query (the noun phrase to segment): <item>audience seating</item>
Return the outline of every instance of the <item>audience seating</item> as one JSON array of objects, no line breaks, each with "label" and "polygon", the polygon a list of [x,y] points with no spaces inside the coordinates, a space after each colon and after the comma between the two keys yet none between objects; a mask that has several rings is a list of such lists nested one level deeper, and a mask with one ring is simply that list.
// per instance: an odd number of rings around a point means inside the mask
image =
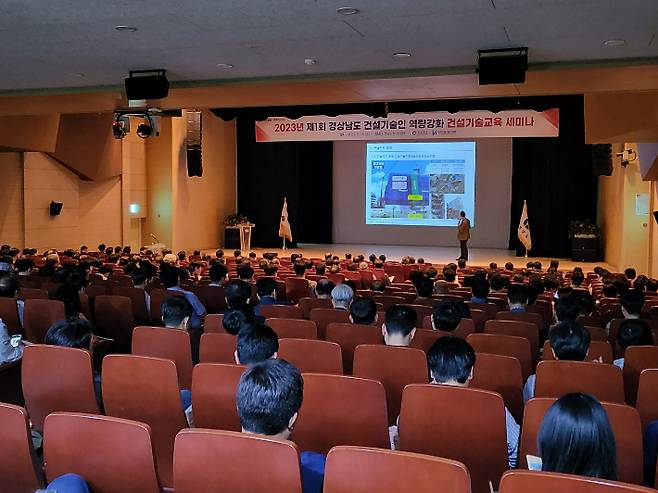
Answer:
[{"label": "audience seating", "polygon": [[49,414],[56,411],[65,411],[98,414],[99,410],[95,392],[92,364],[92,360],[89,352],[85,350],[45,345],[31,345],[24,348],[22,367],[22,385],[27,409],[34,427],[38,430],[42,430],[45,417]]},{"label": "audience seating", "polygon": [[162,325],[161,304],[168,298],[174,296],[180,296],[184,297],[183,293],[179,291],[163,289],[153,289],[150,293],[150,312],[151,322],[156,325]]},{"label": "audience seating", "polygon": [[[604,402],[602,404],[609,418],[614,435],[617,448],[617,457],[618,477],[620,481],[638,484],[642,484],[643,475],[642,452],[642,432],[639,413],[633,408],[627,405]],[[546,412],[558,398],[534,398],[526,403],[519,449],[519,463],[521,467],[527,468],[526,454],[538,456],[537,440],[542,421]]]},{"label": "audience seating", "polygon": [[374,325],[365,325],[346,323],[331,323],[327,325],[326,340],[337,343],[341,349],[343,361],[343,368],[346,374],[351,374],[353,365],[354,353],[356,347],[362,344],[383,344],[382,329]]},{"label": "audience seating", "polygon": [[2,491],[8,493],[32,493],[44,486],[44,480],[42,470],[33,447],[27,412],[21,407],[0,402],[0,433],[2,437],[0,441],[0,473],[2,477]]},{"label": "audience seating", "polygon": [[201,363],[214,363],[235,364],[235,356],[237,337],[233,335],[225,333],[205,333],[201,336],[200,343],[200,350],[199,359]]},{"label": "audience seating", "polygon": [[294,318],[267,318],[266,322],[277,334],[279,338],[315,339],[317,339],[317,327],[315,323],[309,320]]},{"label": "audience seating", "polygon": [[423,321],[425,317],[432,315],[433,311],[432,307],[421,305],[414,304],[410,304],[406,305],[413,309],[417,316],[416,327],[419,328],[423,326]]},{"label": "audience seating", "polygon": [[312,373],[343,374],[343,363],[341,349],[337,343],[312,339],[288,338],[283,338],[279,340],[279,346],[278,357],[288,361],[296,366],[301,372],[308,373]]},{"label": "audience seating", "polygon": [[503,399],[499,394],[478,389],[453,387],[438,385],[420,385],[414,384],[406,387],[403,393],[399,427],[401,450],[422,453],[459,461],[465,464],[471,474],[472,488],[474,492],[488,492],[490,480],[496,490],[501,476],[508,468],[508,460],[506,434],[506,423]]},{"label": "audience seating", "polygon": [[66,473],[76,473],[83,477],[94,493],[160,493],[161,489],[158,471],[155,466],[150,427],[144,423],[124,419],[94,415],[66,413],[53,413],[46,418],[44,436],[44,454],[46,475],[50,481]]},{"label": "audience seating", "polygon": [[513,321],[529,323],[535,324],[539,333],[544,327],[545,323],[543,318],[540,314],[536,313],[528,312],[515,312],[507,311],[505,312],[498,312],[496,316],[496,320],[505,321]]},{"label": "audience seating", "polygon": [[[606,341],[591,341],[587,357],[587,361],[598,361],[600,357],[603,363],[609,364],[613,364],[613,353],[612,346]],[[545,361],[556,360],[549,342],[548,340],[544,342],[542,359]]]},{"label": "audience seating", "polygon": [[478,303],[470,301],[465,301],[466,305],[471,309],[475,309],[483,311],[485,313],[487,320],[495,319],[496,315],[499,311],[498,305],[494,303]]},{"label": "audience seating", "polygon": [[34,343],[39,344],[44,342],[44,338],[48,330],[56,321],[65,319],[65,308],[62,302],[54,300],[31,299],[25,301],[24,312],[24,331],[27,340]]},{"label": "audience seating", "polygon": [[309,296],[310,291],[310,287],[308,279],[302,278],[290,277],[285,280],[286,296],[287,300],[293,304],[297,304],[301,298]]},{"label": "audience seating", "polygon": [[636,404],[636,408],[641,416],[642,424],[642,430],[645,430],[649,423],[658,420],[658,369],[645,369],[640,374],[639,381]]},{"label": "audience seating", "polygon": [[495,354],[481,353],[477,353],[473,379],[470,383],[469,387],[492,391],[498,393],[502,396],[506,406],[515,419],[520,423],[523,415],[523,396],[522,396],[524,380],[522,374],[520,362],[517,358]]},{"label": "audience seating", "polygon": [[177,370],[180,387],[184,389],[190,389],[192,381],[192,360],[190,336],[188,332],[180,329],[141,326],[135,328],[133,332],[132,343],[132,354],[140,356],[145,356],[168,359],[174,361]]},{"label": "audience seating", "polygon": [[135,326],[135,321],[131,299],[123,296],[105,295],[100,295],[96,297],[94,304],[96,327],[101,334],[105,334],[114,339],[121,349],[126,352],[130,352],[132,337],[132,333]]},{"label": "audience seating", "polygon": [[466,339],[468,343],[472,346],[477,353],[487,353],[513,357],[519,360],[521,367],[524,382],[532,372],[533,367],[532,363],[530,342],[526,338],[508,335],[496,334],[470,334]]},{"label": "audience seating", "polygon": [[192,292],[197,295],[200,301],[204,306],[208,314],[214,314],[223,313],[227,308],[227,306],[223,287],[217,286],[196,286],[192,288]]},{"label": "audience seating", "polygon": [[22,391],[21,374],[21,365],[22,361],[20,359],[13,362],[0,365],[0,402],[4,403],[13,404],[19,406],[24,406],[24,399]]},{"label": "audience seating", "polygon": [[[472,319],[462,318],[459,323],[459,324],[451,334],[456,337],[465,338],[470,334],[475,332],[475,324]],[[432,316],[426,316],[423,320],[422,328],[429,330],[434,330],[432,323]]]},{"label": "audience seating", "polygon": [[174,485],[176,493],[225,492],[241,493],[261,491],[270,491],[280,493],[302,493],[299,454],[297,447],[294,443],[269,437],[226,431],[202,429],[182,430],[176,437],[174,456]]},{"label": "audience seating", "polygon": [[303,297],[299,299],[298,306],[302,310],[302,314],[304,319],[310,319],[310,314],[312,309],[319,308],[325,308],[329,309],[333,308],[333,304],[331,300],[332,299]]},{"label": "audience seating", "polygon": [[450,336],[454,336],[454,332],[449,332],[437,330],[421,329],[416,329],[415,334],[410,344],[410,347],[422,350],[427,353],[433,344],[442,337]]},{"label": "audience seating", "polygon": [[537,362],[539,355],[539,331],[533,323],[513,320],[500,320],[491,320],[486,322],[484,332],[490,334],[504,335],[522,337],[527,338],[530,342],[531,356],[533,363]]},{"label": "audience seating", "polygon": [[471,493],[469,473],[463,464],[446,459],[408,452],[394,451],[362,447],[338,446],[331,449],[327,456],[323,492],[328,493],[370,493],[374,492],[385,493],[402,492],[425,493],[443,492],[458,493]]},{"label": "audience seating", "polygon": [[481,310],[475,309],[469,309],[470,313],[470,317],[473,321],[475,328],[475,332],[480,333],[484,331],[484,327],[487,320],[487,316],[485,312]]},{"label": "audience seating", "polygon": [[399,415],[402,393],[406,385],[417,383],[428,383],[429,379],[426,355],[422,350],[404,347],[395,347],[383,345],[371,345],[367,344],[357,346],[354,352],[353,375],[356,377],[367,378],[380,381],[384,386],[386,393],[389,425],[394,425]]},{"label": "audience seating", "polygon": [[607,342],[608,340],[606,332],[603,328],[596,326],[585,326],[585,329],[589,332],[591,341],[597,341],[595,342],[603,341]]},{"label": "audience seating", "polygon": [[195,426],[201,428],[210,428],[234,431],[240,431],[241,427],[236,405],[236,391],[240,378],[246,367],[238,365],[209,363],[200,363],[194,367],[192,385],[193,413]]},{"label": "audience seating", "polygon": [[346,376],[307,373],[303,375],[304,381],[304,398],[291,439],[296,443],[302,451],[312,451],[326,454],[334,445],[352,445],[389,448],[389,442],[385,390],[382,384],[377,381]]},{"label": "audience seating", "polygon": [[147,307],[146,301],[145,290],[140,288],[121,286],[117,286],[112,289],[112,296],[120,296],[130,298],[135,319],[137,323],[149,325],[151,322]]},{"label": "audience seating", "polygon": [[587,362],[565,361],[542,361],[537,365],[535,395],[537,397],[560,397],[568,393],[577,392],[590,393],[602,401],[621,403],[625,402],[623,378],[621,369],[613,365]]},{"label": "audience seating", "polygon": [[162,482],[165,486],[173,486],[172,469],[173,444],[176,433],[188,425],[182,407],[175,364],[171,360],[130,355],[109,355],[104,358],[102,385],[104,405],[107,415],[144,422],[151,427],[157,466]]},{"label": "audience seating", "polygon": [[316,308],[311,310],[310,319],[315,322],[318,330],[318,339],[326,339],[327,327],[330,323],[350,323],[349,316],[349,312],[345,310]]},{"label": "audience seating", "polygon": [[380,295],[376,295],[371,298],[374,302],[383,304],[383,310],[385,311],[392,306],[400,304],[405,304],[406,302],[405,298],[401,296]]},{"label": "audience seating", "polygon": [[499,493],[554,493],[558,492],[581,493],[655,493],[654,489],[619,482],[581,476],[553,473],[526,471],[510,471],[505,473],[501,481]]},{"label": "audience seating", "polygon": [[601,328],[603,327],[601,317],[597,314],[590,315],[581,315],[577,317],[577,322],[584,326],[588,326]]},{"label": "audience seating", "polygon": [[226,333],[223,324],[223,314],[207,314],[204,320],[204,333],[217,332],[222,333]]},{"label": "audience seating", "polygon": [[19,289],[18,299],[24,300],[31,299],[49,299],[48,293],[46,290],[40,289],[35,288],[21,287],[20,291]]},{"label": "audience seating", "polygon": [[623,374],[626,399],[626,403],[634,406],[636,403],[639,380],[641,372],[646,369],[658,369],[658,346],[632,346],[626,349],[624,356],[624,363]]},{"label": "audience seating", "polygon": [[284,305],[265,305],[261,307],[260,312],[261,316],[268,318],[281,318],[298,319],[302,319],[302,313],[300,308],[296,306]]},{"label": "audience seating", "polygon": [[15,298],[10,298],[0,297],[0,319],[7,325],[8,333],[12,335],[21,333],[21,325],[19,320],[17,302]]}]

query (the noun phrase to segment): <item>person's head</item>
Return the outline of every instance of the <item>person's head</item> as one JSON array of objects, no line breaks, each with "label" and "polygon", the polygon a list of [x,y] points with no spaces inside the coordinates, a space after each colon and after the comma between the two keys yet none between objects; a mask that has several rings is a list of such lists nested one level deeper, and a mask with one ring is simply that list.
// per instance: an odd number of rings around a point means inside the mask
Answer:
[{"label": "person's head", "polygon": [[589,316],[595,310],[596,306],[595,301],[593,297],[588,291],[584,290],[574,290],[573,295],[577,301],[578,306],[579,310],[579,315],[585,315]]},{"label": "person's head", "polygon": [[19,258],[15,263],[15,267],[19,274],[28,275],[30,274],[35,265],[34,260],[27,258]]},{"label": "person's head", "polygon": [[354,290],[348,285],[343,283],[334,287],[331,293],[331,297],[334,308],[339,308],[348,309],[352,301],[354,294]]},{"label": "person's head", "polygon": [[303,398],[303,379],[301,373],[296,367],[284,360],[278,359],[272,359],[254,365],[245,371],[241,377],[237,387],[236,400],[237,408],[243,432],[271,436],[285,439],[289,438],[295,423]]},{"label": "person's head", "polygon": [[602,290],[604,297],[609,298],[616,298],[618,295],[618,291],[616,285],[613,283],[607,283],[603,285],[603,289]]},{"label": "person's head", "polygon": [[211,265],[209,272],[209,276],[213,284],[222,284],[226,280],[228,275],[228,271],[225,265],[220,263],[216,262]]},{"label": "person's head", "polygon": [[447,336],[441,338],[434,342],[429,351],[427,357],[432,383],[464,387],[468,386],[473,377],[473,370],[476,358],[475,352],[468,342],[460,338]]},{"label": "person's head", "polygon": [[251,289],[248,283],[242,280],[231,280],[224,287],[225,298],[229,308],[248,303],[251,296]]},{"label": "person's head", "polygon": [[224,257],[224,251],[222,249],[218,249],[215,254],[215,257],[219,259],[225,258]]},{"label": "person's head", "polygon": [[630,281],[631,281],[636,278],[637,274],[636,275],[636,270],[633,268],[626,268],[624,272],[625,277]]},{"label": "person's head", "polygon": [[578,271],[574,271],[571,277],[571,281],[572,285],[576,287],[580,287],[584,281],[584,275],[582,272]]},{"label": "person's head", "polygon": [[649,278],[646,284],[646,290],[649,292],[658,292],[658,280],[657,280],[653,278]]},{"label": "person's head", "polygon": [[276,298],[276,290],[277,286],[276,282],[273,278],[269,277],[263,277],[256,282],[257,295],[260,300],[264,297],[269,297]]},{"label": "person's head", "polygon": [[434,329],[444,331],[451,332],[457,328],[461,320],[462,316],[458,306],[453,301],[445,300],[438,303],[434,306],[432,317],[432,324]]},{"label": "person's head", "polygon": [[175,287],[179,284],[180,273],[178,268],[170,264],[166,263],[162,263],[160,273],[160,279],[163,285],[167,288]]},{"label": "person's head", "polygon": [[235,258],[240,258],[242,254],[241,250],[237,249],[233,252],[234,259]]},{"label": "person's head", "polygon": [[426,276],[421,274],[418,278],[414,284],[418,298],[431,298],[434,288],[434,282],[430,278]]},{"label": "person's head", "polygon": [[6,275],[5,277],[0,278],[0,297],[9,298],[16,298],[20,286],[16,278],[10,275]]},{"label": "person's head", "polygon": [[104,253],[106,249],[106,245],[102,243],[98,245],[98,249],[99,253]]},{"label": "person's head", "polygon": [[254,275],[254,270],[248,263],[244,263],[237,267],[236,271],[239,278],[240,279],[247,282],[251,281]]},{"label": "person's head", "polygon": [[417,314],[412,308],[402,305],[395,305],[388,308],[385,317],[385,321],[382,327],[382,332],[386,345],[393,346],[409,346],[415,334],[416,330]]},{"label": "person's head", "polygon": [[591,337],[589,333],[580,323],[573,321],[563,321],[554,326],[551,330],[549,336],[551,349],[556,359],[560,360],[577,361],[584,361],[588,355]]},{"label": "person's head", "polygon": [[538,448],[542,458],[542,471],[571,474],[613,480],[617,477],[615,438],[606,411],[592,395],[580,393],[570,393],[560,398],[548,409],[541,423],[538,435]]},{"label": "person's head", "polygon": [[460,217],[465,218],[466,216],[466,215],[465,211],[461,211],[460,213]]},{"label": "person's head", "polygon": [[243,304],[230,308],[225,311],[223,319],[223,327],[226,332],[232,335],[237,335],[244,325],[253,323],[255,320],[255,316],[253,310],[250,306]]},{"label": "person's head", "polygon": [[644,291],[646,290],[646,286],[648,281],[648,277],[644,275],[638,275],[633,282],[633,287],[635,290]]},{"label": "person's head", "polygon": [[171,296],[164,300],[161,305],[162,320],[165,326],[166,327],[187,330],[190,325],[190,321],[193,311],[192,305],[183,296]]},{"label": "person's head", "polygon": [[66,283],[59,286],[55,292],[54,299],[61,301],[64,305],[66,318],[78,318],[82,312],[82,307],[80,297],[80,288],[75,285]]},{"label": "person's head", "polygon": [[497,270],[498,268],[498,264],[495,262],[490,262],[489,267],[490,270],[493,271]]},{"label": "person's head", "polygon": [[71,319],[62,320],[55,322],[48,330],[44,339],[45,344],[63,347],[82,349],[90,349],[92,337],[91,326],[88,320],[76,318],[69,318]]},{"label": "person's head", "polygon": [[451,269],[445,269],[443,272],[444,280],[449,283],[454,283],[456,279],[456,274],[455,270]]},{"label": "person's head", "polygon": [[374,292],[379,292],[383,293],[385,290],[386,284],[384,281],[380,280],[375,280],[371,282],[370,290]]},{"label": "person's head", "polygon": [[622,322],[619,327],[617,341],[619,345],[624,351],[630,346],[647,345],[653,345],[654,343],[653,335],[651,327],[644,320],[636,319],[629,319]]},{"label": "person's head", "polygon": [[316,275],[325,275],[326,269],[326,265],[321,263],[317,263],[319,264],[315,265],[315,271]]},{"label": "person's head", "polygon": [[512,271],[514,270],[514,266],[512,262],[506,262],[505,265],[505,270],[508,271]]},{"label": "person's head", "polygon": [[301,277],[305,276],[306,268],[305,264],[301,263],[295,263],[293,267],[296,276]]},{"label": "person's head", "polygon": [[264,272],[266,276],[275,277],[277,274],[278,269],[278,265],[274,264],[269,264],[263,268]]},{"label": "person's head", "polygon": [[475,276],[472,282],[471,288],[473,297],[484,299],[488,297],[490,289],[490,285],[486,278],[482,276]]},{"label": "person's head", "polygon": [[465,269],[466,265],[466,260],[464,259],[458,259],[457,264],[459,269]]},{"label": "person's head", "polygon": [[377,319],[377,308],[375,302],[368,298],[359,298],[352,303],[350,307],[350,320],[353,324],[370,325],[374,323]]},{"label": "person's head", "polygon": [[641,291],[635,290],[628,290],[621,296],[621,302],[622,312],[625,318],[639,318],[645,300],[644,295]]},{"label": "person's head", "polygon": [[496,274],[491,277],[490,282],[490,286],[491,290],[495,291],[499,291],[503,290],[507,288],[509,284],[509,279],[506,277],[499,274]]},{"label": "person's head", "polygon": [[507,296],[510,307],[527,307],[529,300],[528,291],[527,287],[523,285],[511,284],[508,288]]},{"label": "person's head", "polygon": [[315,290],[316,297],[320,299],[330,299],[332,296],[332,292],[335,287],[335,285],[331,280],[327,279],[320,279],[317,283]]},{"label": "person's head", "polygon": [[238,334],[235,355],[236,364],[251,365],[273,358],[277,358],[279,343],[277,334],[268,326],[264,324],[248,323],[241,327]]},{"label": "person's head", "polygon": [[559,322],[575,321],[580,314],[580,309],[577,298],[574,294],[565,294],[558,299],[555,304],[555,312],[558,323]]}]

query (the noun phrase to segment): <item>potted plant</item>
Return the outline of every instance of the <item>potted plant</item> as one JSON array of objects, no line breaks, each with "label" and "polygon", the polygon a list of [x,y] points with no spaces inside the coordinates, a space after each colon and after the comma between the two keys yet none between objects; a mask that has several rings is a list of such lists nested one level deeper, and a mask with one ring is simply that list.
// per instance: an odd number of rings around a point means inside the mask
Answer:
[{"label": "potted plant", "polygon": [[600,228],[589,220],[576,220],[570,222],[569,233],[570,238],[595,238],[600,236]]},{"label": "potted plant", "polygon": [[223,224],[230,227],[233,226],[237,226],[241,224],[245,224],[250,222],[247,216],[238,213],[234,213],[229,215],[224,219]]}]

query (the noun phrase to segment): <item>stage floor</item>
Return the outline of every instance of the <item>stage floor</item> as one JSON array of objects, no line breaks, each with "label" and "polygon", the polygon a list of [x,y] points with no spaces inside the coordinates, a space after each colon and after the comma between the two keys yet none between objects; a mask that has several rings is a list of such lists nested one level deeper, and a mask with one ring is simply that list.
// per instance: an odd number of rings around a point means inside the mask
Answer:
[{"label": "stage floor", "polygon": [[[437,247],[415,246],[384,245],[348,244],[299,244],[299,248],[290,248],[284,251],[276,248],[255,248],[251,250],[256,252],[259,256],[266,252],[278,252],[280,256],[289,255],[293,253],[300,253],[306,257],[315,257],[324,258],[325,253],[331,253],[343,258],[346,253],[351,253],[355,256],[361,254],[367,257],[373,253],[378,256],[384,253],[388,260],[400,260],[403,256],[410,255],[417,259],[422,258],[427,262],[440,264],[453,263],[460,252],[458,245],[454,247]],[[469,248],[469,266],[487,266],[491,262],[496,262],[501,268],[508,261],[513,263],[517,267],[524,266],[530,260],[542,262],[544,270],[549,265],[550,258],[531,257],[527,260],[522,257],[516,257],[514,251],[498,249]],[[574,262],[569,259],[560,259],[560,269],[571,269],[580,265],[585,271],[591,271],[595,266],[599,265],[610,270],[616,270],[605,262],[590,263],[586,262]],[[226,249],[224,253],[231,254]],[[214,251],[209,253],[214,255]]]}]

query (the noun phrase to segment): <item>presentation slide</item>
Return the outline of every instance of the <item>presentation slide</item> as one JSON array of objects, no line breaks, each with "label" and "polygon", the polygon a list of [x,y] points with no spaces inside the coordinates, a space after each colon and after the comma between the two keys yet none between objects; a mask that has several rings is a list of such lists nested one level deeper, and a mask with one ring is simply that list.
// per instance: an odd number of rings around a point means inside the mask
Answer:
[{"label": "presentation slide", "polygon": [[464,210],[474,227],[475,196],[476,142],[427,142],[422,143],[368,143],[366,157],[366,224],[453,227],[457,225],[460,211]]}]

